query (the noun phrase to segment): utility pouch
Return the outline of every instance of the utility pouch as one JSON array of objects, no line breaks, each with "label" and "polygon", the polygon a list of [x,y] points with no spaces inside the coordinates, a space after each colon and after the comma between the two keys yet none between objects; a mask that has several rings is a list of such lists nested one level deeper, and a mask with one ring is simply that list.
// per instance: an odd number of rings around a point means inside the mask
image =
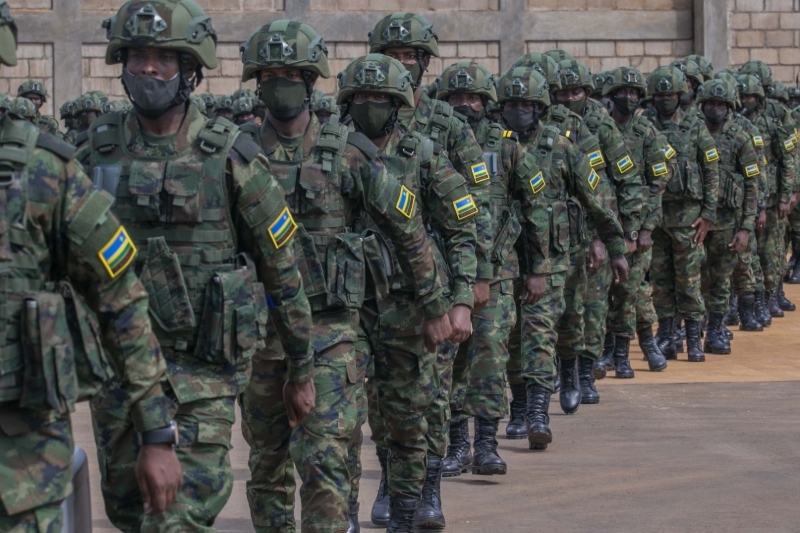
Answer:
[{"label": "utility pouch", "polygon": [[565,253],[569,251],[570,241],[570,219],[566,202],[557,202],[552,205],[550,228],[550,242],[553,250],[559,253]]},{"label": "utility pouch", "polygon": [[392,253],[381,234],[371,230],[367,230],[363,239],[363,247],[366,269],[369,274],[366,285],[365,292],[365,299],[373,299],[380,300],[388,296],[390,288],[390,282],[394,271]]},{"label": "utility pouch", "polygon": [[583,210],[580,204],[568,198],[567,204],[569,223],[569,246],[576,246],[580,245],[586,241],[586,230]]},{"label": "utility pouch", "polygon": [[167,245],[164,237],[153,237],[148,239],[148,246],[147,257],[140,278],[149,296],[149,314],[154,320],[165,332],[172,333],[183,331],[192,331],[197,325],[196,319],[178,257]]},{"label": "utility pouch", "polygon": [[721,176],[720,187],[722,191],[721,200],[721,206],[735,210],[739,210],[743,207],[742,205],[744,193],[743,189],[738,183],[745,181],[742,176],[725,172],[720,172]]},{"label": "utility pouch", "polygon": [[335,236],[329,245],[327,255],[328,305],[334,307],[342,307],[352,309],[357,309],[361,307],[364,301],[366,289],[365,278],[365,260],[362,235],[354,233],[342,233]]},{"label": "utility pouch", "polygon": [[520,206],[519,202],[515,202],[508,208],[502,208],[503,213],[500,231],[495,239],[491,254],[492,262],[502,266],[505,262],[508,256],[522,232],[522,227],[519,220],[520,216]]},{"label": "utility pouch", "polygon": [[166,162],[162,161],[137,161],[132,161],[128,183],[129,192],[132,197],[133,205],[132,216],[134,221],[140,222],[167,221],[162,208],[160,193],[163,186],[163,180]]},{"label": "utility pouch", "polygon": [[684,183],[684,176],[687,171],[686,166],[689,163],[684,162],[681,167],[679,172],[675,172],[670,180],[667,184],[667,190],[673,193],[678,194],[684,191],[685,186]]},{"label": "utility pouch", "polygon": [[296,232],[294,240],[295,255],[298,259],[298,267],[300,271],[306,296],[310,298],[319,295],[326,294],[325,271],[322,263],[317,252],[316,245],[313,238],[305,229],[301,223]]},{"label": "utility pouch", "polygon": [[695,200],[703,200],[703,184],[698,164],[695,162],[687,161],[685,164],[685,178],[686,176],[685,196],[690,199]]},{"label": "utility pouch", "polygon": [[177,162],[168,162],[163,186],[165,191],[169,195],[168,204],[171,220],[177,223],[196,224],[203,221],[201,210],[201,195],[199,191],[203,173],[203,163]]}]

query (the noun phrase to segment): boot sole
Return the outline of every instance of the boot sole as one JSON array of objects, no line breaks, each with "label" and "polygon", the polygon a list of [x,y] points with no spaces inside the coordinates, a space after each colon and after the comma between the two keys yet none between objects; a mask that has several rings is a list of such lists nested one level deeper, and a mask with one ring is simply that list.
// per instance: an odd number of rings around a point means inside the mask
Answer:
[{"label": "boot sole", "polygon": [[527,438],[527,434],[523,434],[521,435],[506,435],[506,439],[509,440],[521,440]]},{"label": "boot sole", "polygon": [[781,307],[782,310],[786,312],[793,312],[796,310],[796,306],[794,307],[789,308],[787,307]]},{"label": "boot sole", "polygon": [[763,332],[763,326],[760,328],[744,328],[740,326],[739,330],[741,331],[748,332]]},{"label": "boot sole", "polygon": [[507,471],[507,466],[495,465],[497,466],[478,467],[472,466],[472,475],[484,475],[488,476],[493,475],[506,475]]},{"label": "boot sole", "polygon": [[600,399],[598,398],[594,399],[590,399],[582,398],[581,403],[581,404],[586,405],[600,404]]},{"label": "boot sole", "polygon": [[528,434],[529,448],[531,450],[544,450],[547,448],[548,444],[552,442],[552,436],[547,434],[540,433]]},{"label": "boot sole", "polygon": [[625,375],[620,375],[619,373],[615,373],[615,378],[620,379],[633,379],[635,376],[635,374]]},{"label": "boot sole", "polygon": [[731,353],[731,350],[715,350],[707,348],[704,348],[704,352],[707,353],[715,355],[727,355]]},{"label": "boot sole", "polygon": [[440,521],[436,521],[432,520],[418,521],[415,520],[414,525],[416,528],[425,529],[440,530],[445,528],[445,524],[444,521],[438,522]]},{"label": "boot sole", "polygon": [[456,477],[460,476],[460,475],[468,472],[472,465],[468,465],[455,472],[442,472],[442,477],[445,478]]},{"label": "boot sole", "polygon": [[664,370],[667,368],[668,364],[665,363],[663,366],[654,368],[650,366],[649,365],[649,370],[652,372],[659,372]]},{"label": "boot sole", "polygon": [[384,527],[388,526],[390,519],[377,519],[373,517],[371,517],[371,523],[374,525]]},{"label": "boot sole", "polygon": [[701,358],[696,358],[688,359],[689,362],[705,362],[705,357]]}]

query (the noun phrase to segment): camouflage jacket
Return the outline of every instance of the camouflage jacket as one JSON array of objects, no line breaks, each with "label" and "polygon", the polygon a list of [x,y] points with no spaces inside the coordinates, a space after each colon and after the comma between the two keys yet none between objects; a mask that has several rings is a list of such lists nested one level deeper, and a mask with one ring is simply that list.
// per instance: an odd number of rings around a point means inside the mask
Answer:
[{"label": "camouflage jacket", "polygon": [[648,119],[640,115],[633,115],[630,121],[626,124],[615,123],[622,136],[638,168],[643,170],[645,181],[642,187],[643,193],[642,225],[640,229],[651,231],[659,225],[662,217],[661,200],[666,184],[677,170],[677,162],[674,153],[669,161],[666,156],[668,145],[666,139],[653,125]]},{"label": "camouflage jacket", "polygon": [[751,231],[755,230],[755,219],[757,212],[758,186],[758,177],[761,173],[758,156],[751,137],[737,122],[731,111],[726,121],[717,132],[710,132],[715,142],[719,155],[719,195],[715,220],[710,230],[734,229]]},{"label": "camouflage jacket", "polygon": [[643,113],[668,140],[667,157],[674,153],[677,160],[678,170],[668,183],[662,199],[663,227],[687,227],[700,217],[713,223],[716,215],[719,182],[718,167],[719,156],[714,141],[702,120],[694,112],[686,114],[679,108],[671,118],[662,120],[654,108]]},{"label": "camouflage jacket", "polygon": [[[767,98],[765,108],[763,114],[770,117],[779,123],[788,134],[793,145],[796,147],[798,143],[798,126],[793,116],[791,111],[786,105],[779,101],[771,98]],[[800,192],[800,151],[794,150],[792,156],[794,171],[792,192]]]},{"label": "camouflage jacket", "polygon": [[540,240],[537,250],[542,256],[520,257],[522,274],[558,273],[568,271],[571,243],[571,226],[578,222],[569,213],[573,211],[568,205],[568,197],[577,199],[592,219],[612,258],[622,256],[627,252],[623,237],[623,230],[615,214],[601,203],[598,193],[602,180],[592,167],[587,156],[553,126],[546,126],[540,123],[534,134],[521,140],[521,144],[534,156],[541,171],[544,185],[537,183],[537,188],[541,188],[548,206],[548,216],[536,219],[536,234]]},{"label": "camouflage jacket", "polygon": [[797,150],[790,131],[786,129],[783,123],[759,109],[749,120],[758,128],[763,146],[763,154],[766,159],[766,184],[763,205],[766,209],[774,207],[779,203],[789,203],[796,179],[795,154]]},{"label": "camouflage jacket", "polygon": [[738,125],[740,125],[747,135],[749,135],[757,155],[760,171],[757,177],[758,185],[757,208],[757,213],[765,209],[766,193],[768,190],[768,178],[767,161],[764,149],[764,142],[760,130],[749,120],[741,114],[735,113],[734,119]]},{"label": "camouflage jacket", "polygon": [[267,317],[271,316],[290,360],[289,378],[295,382],[309,380],[314,361],[309,347],[311,316],[292,242],[297,227],[284,201],[281,188],[271,175],[258,146],[226,119],[207,121],[196,107],[190,106],[176,135],[158,140],[143,134],[135,113],[102,115],[91,125],[89,140],[78,156],[97,186],[113,192],[116,198],[115,213],[125,222],[131,239],[141,250],[135,265],[151,297],[150,310],[156,334],[168,361],[169,380],[180,403],[198,399],[237,395],[247,382],[252,354],[265,342]]},{"label": "camouflage jacket", "polygon": [[59,124],[53,116],[47,115],[42,115],[37,112],[36,120],[35,123],[42,132],[50,134],[60,138],[61,134],[59,130]]},{"label": "camouflage jacket", "polygon": [[476,250],[477,254],[477,279],[491,279],[495,276],[491,258],[492,240],[493,234],[489,191],[490,181],[475,170],[482,164],[481,151],[470,128],[445,101],[431,99],[423,91],[419,101],[411,116],[410,109],[402,108],[397,121],[409,131],[419,133],[432,139],[436,153],[445,148],[448,160],[467,181],[469,190],[475,200],[479,210],[475,220],[478,241]]},{"label": "camouflage jacket", "polygon": [[520,274],[519,259],[515,247],[519,238],[522,237],[521,247],[533,247],[529,253],[540,258],[542,254],[539,248],[539,241],[534,234],[537,227],[534,222],[548,216],[548,205],[537,177],[540,172],[534,156],[526,151],[518,142],[516,133],[505,131],[500,125],[490,123],[488,119],[482,119],[474,130],[476,139],[484,151],[485,170],[491,177],[491,204],[494,232],[492,258],[495,264],[495,281],[518,278]]}]

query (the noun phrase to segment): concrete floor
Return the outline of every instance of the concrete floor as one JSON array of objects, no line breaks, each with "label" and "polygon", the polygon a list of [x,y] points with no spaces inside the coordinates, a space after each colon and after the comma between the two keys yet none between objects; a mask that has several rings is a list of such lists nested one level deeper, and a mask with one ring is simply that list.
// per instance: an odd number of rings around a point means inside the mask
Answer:
[{"label": "concrete floor", "polygon": [[[555,397],[550,411],[554,442],[545,452],[529,452],[526,441],[500,440],[500,453],[510,466],[507,476],[486,477],[467,475],[443,481],[443,503],[449,531],[468,532],[536,531],[561,532],[800,532],[800,408],[800,357],[797,339],[800,332],[800,310],[776,321],[765,333],[736,333],[731,356],[707,356],[707,363],[687,363],[684,353],[662,373],[649,373],[637,347],[632,352],[635,380],[606,379],[598,382],[601,404],[583,407],[573,416],[562,415]],[[236,481],[233,495],[215,524],[220,532],[252,532],[245,490],[248,448],[236,426],[231,457]],[[361,525],[364,530],[378,530],[369,521],[369,509],[377,489],[379,470],[371,442],[367,437],[363,452],[364,468],[361,503]],[[96,461],[91,461],[94,532],[101,533],[115,531],[103,512]],[[87,408],[81,404],[74,417],[77,443],[93,458],[95,452]],[[788,296],[800,304],[800,287],[788,286]]]}]

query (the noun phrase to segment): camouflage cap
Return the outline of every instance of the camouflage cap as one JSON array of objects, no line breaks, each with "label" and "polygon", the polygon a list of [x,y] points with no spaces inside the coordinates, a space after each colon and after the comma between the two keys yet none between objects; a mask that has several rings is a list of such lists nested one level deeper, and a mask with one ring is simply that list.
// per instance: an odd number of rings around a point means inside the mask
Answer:
[{"label": "camouflage cap", "polygon": [[17,42],[17,27],[13,18],[10,13],[10,10],[7,2],[4,0],[0,2],[0,63],[9,66],[17,66],[17,56],[16,52]]},{"label": "camouflage cap", "polygon": [[102,103],[99,97],[91,93],[87,93],[75,99],[76,106],[75,110],[75,114],[83,112],[94,111],[101,115],[102,111]]},{"label": "camouflage cap", "polygon": [[27,80],[18,87],[17,96],[21,97],[27,94],[34,94],[40,97],[44,103],[49,95],[42,82],[35,80]]},{"label": "camouflage cap", "polygon": [[390,47],[411,47],[420,49],[435,57],[439,57],[438,38],[432,26],[423,16],[413,13],[397,12],[382,18],[368,35],[370,53],[381,53]]},{"label": "camouflage cap", "polygon": [[584,64],[573,59],[569,59],[559,62],[559,77],[562,89],[582,87],[589,93],[595,89],[595,86],[589,69]]},{"label": "camouflage cap", "polygon": [[647,88],[645,84],[645,78],[639,70],[629,67],[620,67],[607,72],[602,90],[602,95],[609,95],[618,89],[626,87],[632,87],[639,90],[642,98],[647,92]]},{"label": "camouflage cap", "polygon": [[531,67],[516,67],[507,71],[498,79],[497,84],[498,101],[502,103],[509,100],[523,100],[536,102],[548,107],[551,105],[548,83],[539,71]]},{"label": "camouflage cap", "polygon": [[526,67],[531,68],[540,73],[546,80],[550,87],[551,91],[561,90],[561,82],[559,74],[560,68],[558,63],[552,58],[546,55],[538,53],[529,53],[518,58],[512,67]]},{"label": "camouflage cap", "polygon": [[773,99],[778,100],[784,103],[788,103],[789,99],[789,94],[785,86],[782,82],[778,81],[774,81],[773,84],[766,89],[766,96]]},{"label": "camouflage cap", "polygon": [[648,96],[653,96],[657,94],[682,94],[687,92],[688,88],[686,78],[682,70],[677,67],[671,65],[660,67],[653,71],[647,79],[647,90]]},{"label": "camouflage cap", "polygon": [[[75,100],[70,100],[61,105],[59,110],[60,114],[60,119],[64,120],[68,118],[74,117],[76,110],[77,105]],[[2,98],[5,98],[5,95],[2,95]]]},{"label": "camouflage cap", "polygon": [[697,103],[701,104],[708,101],[713,100],[726,102],[730,107],[735,108],[737,101],[735,86],[731,85],[728,81],[721,79],[713,79],[703,83],[697,90]]},{"label": "camouflage cap", "polygon": [[102,23],[109,41],[104,62],[109,65],[122,63],[121,51],[130,47],[152,47],[173,50],[177,52],[191,54],[204,68],[213,69],[217,68],[216,49],[217,37],[210,18],[193,0],[129,0],[122,5],[117,14]]},{"label": "camouflage cap", "polygon": [[575,60],[575,57],[569,53],[563,50],[559,49],[553,49],[546,52],[545,53],[546,56],[551,57],[555,62],[559,63],[566,60]]},{"label": "camouflage cap", "polygon": [[676,67],[682,71],[688,80],[690,79],[696,82],[700,87],[706,80],[698,65],[692,60],[684,58],[684,59],[674,61],[671,65]]},{"label": "camouflage cap", "polygon": [[487,98],[491,101],[497,101],[497,97],[494,76],[488,69],[478,63],[467,61],[461,61],[447,67],[438,79],[438,89],[435,97],[440,100],[445,100],[453,93],[471,93],[478,94]]},{"label": "camouflage cap", "polygon": [[704,56],[697,54],[691,54],[684,58],[692,61],[698,66],[706,81],[713,78],[714,74],[714,68],[710,60]]},{"label": "camouflage cap", "polygon": [[243,65],[242,81],[247,81],[255,76],[261,69],[283,67],[307,70],[316,74],[323,78],[329,78],[328,49],[323,39],[309,25],[289,20],[279,20],[263,26],[254,31],[240,47],[240,54]]},{"label": "camouflage cap", "polygon": [[397,60],[381,54],[372,53],[364,57],[354,59],[337,77],[339,92],[335,102],[340,105],[347,101],[352,95],[358,92],[373,92],[385,94],[398,98],[405,105],[414,107],[413,82],[411,73]]},{"label": "camouflage cap", "polygon": [[760,98],[765,98],[764,88],[760,79],[756,76],[748,74],[742,74],[737,77],[737,88],[740,95],[754,95]]},{"label": "camouflage cap", "polygon": [[36,117],[37,111],[36,107],[31,101],[26,98],[20,97],[12,98],[8,98],[5,103],[6,113],[18,119],[25,120],[31,120]]},{"label": "camouflage cap", "polygon": [[747,74],[755,76],[759,79],[763,87],[769,87],[773,82],[771,70],[767,64],[759,60],[751,60],[740,67],[739,74]]}]

